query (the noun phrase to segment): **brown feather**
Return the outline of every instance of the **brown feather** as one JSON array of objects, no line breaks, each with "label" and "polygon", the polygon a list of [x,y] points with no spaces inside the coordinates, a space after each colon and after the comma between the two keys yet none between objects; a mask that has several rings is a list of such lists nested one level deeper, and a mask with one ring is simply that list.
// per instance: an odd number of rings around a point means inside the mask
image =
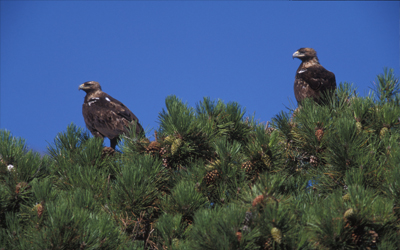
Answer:
[{"label": "brown feather", "polygon": [[86,82],[78,87],[88,93],[86,94],[82,108],[82,113],[87,127],[94,136],[102,138],[106,137],[110,139],[111,147],[115,149],[119,135],[127,133],[127,127],[130,127],[132,122],[136,122],[136,133],[139,134],[143,132],[143,129],[138,120],[138,119],[124,104],[102,91],[99,83],[91,81],[92,82]]},{"label": "brown feather", "polygon": [[306,98],[313,98],[314,102],[320,103],[321,93],[327,91],[334,91],[336,88],[336,82],[335,75],[320,65],[318,58],[314,49],[308,48],[301,48],[293,54],[293,57],[299,58],[302,62],[297,70],[295,78],[294,87],[294,91],[296,99],[299,104]]}]

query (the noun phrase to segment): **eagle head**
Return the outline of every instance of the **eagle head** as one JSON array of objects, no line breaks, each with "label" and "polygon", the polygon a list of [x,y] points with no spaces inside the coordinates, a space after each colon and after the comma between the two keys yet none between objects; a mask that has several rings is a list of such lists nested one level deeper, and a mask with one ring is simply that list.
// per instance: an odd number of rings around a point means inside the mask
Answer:
[{"label": "eagle head", "polygon": [[99,83],[95,81],[89,81],[84,83],[79,86],[78,90],[84,90],[86,93],[98,90],[101,90],[101,87]]},{"label": "eagle head", "polygon": [[293,52],[292,58],[298,58],[304,62],[315,58],[317,59],[317,54],[315,50],[311,48],[301,48],[294,53]]}]

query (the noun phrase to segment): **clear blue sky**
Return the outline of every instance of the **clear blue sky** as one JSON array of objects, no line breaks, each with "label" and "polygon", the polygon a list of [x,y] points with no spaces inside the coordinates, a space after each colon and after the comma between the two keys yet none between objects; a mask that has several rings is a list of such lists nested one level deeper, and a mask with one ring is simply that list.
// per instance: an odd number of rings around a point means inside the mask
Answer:
[{"label": "clear blue sky", "polygon": [[103,90],[129,107],[144,127],[158,129],[158,114],[165,106],[165,97],[174,94],[192,106],[207,96],[227,102],[235,101],[261,121],[268,121],[287,106],[295,102],[293,87],[295,72],[300,63],[298,59],[292,60],[292,53],[302,47],[312,47],[317,51],[321,64],[327,69],[335,73],[337,82],[353,82],[363,96],[368,92],[377,74],[383,73],[383,67],[394,68],[396,76],[400,76],[399,29],[400,2],[343,2],[192,1],[1,1],[1,85],[0,128],[10,130],[14,136],[24,138],[31,149],[43,152],[59,132],[64,131],[71,122],[85,128],[81,110],[85,93],[77,89],[81,83],[92,80],[100,82]]}]

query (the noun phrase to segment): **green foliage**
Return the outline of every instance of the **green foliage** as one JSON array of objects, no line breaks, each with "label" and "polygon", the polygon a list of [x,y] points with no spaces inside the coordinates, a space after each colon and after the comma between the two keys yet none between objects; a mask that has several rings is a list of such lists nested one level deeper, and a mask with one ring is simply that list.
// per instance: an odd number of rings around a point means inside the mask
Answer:
[{"label": "green foliage", "polygon": [[248,133],[251,129],[246,123],[248,123],[248,119],[244,124],[243,121],[245,110],[242,110],[240,105],[235,102],[231,102],[227,104],[223,103],[220,99],[217,103],[209,98],[204,98],[202,102],[199,102],[196,106],[196,116],[199,118],[201,127],[205,128],[207,134],[219,136],[224,136],[231,140],[236,140],[242,142],[247,141],[246,137]]},{"label": "green foliage", "polygon": [[76,164],[82,166],[90,165],[95,166],[93,165],[101,166],[103,162],[101,158],[102,141],[98,138],[90,138],[88,133],[81,128],[76,127],[74,124],[70,124],[67,128],[67,131],[58,134],[55,139],[53,145],[49,145],[48,150],[49,154],[53,160],[57,163],[57,167],[61,169],[72,164]]},{"label": "green foliage", "polygon": [[24,140],[20,138],[16,138],[12,136],[10,131],[5,130],[1,130],[0,135],[0,144],[1,162],[3,166],[6,165],[15,163],[19,161],[23,157],[27,150],[26,147],[25,142]]},{"label": "green foliage", "polygon": [[171,214],[181,214],[185,219],[189,221],[193,221],[194,212],[200,208],[204,207],[207,202],[207,198],[201,193],[196,189],[196,183],[192,181],[182,180],[171,190],[171,194],[164,196],[161,200],[161,207],[164,212]]},{"label": "green foliage", "polygon": [[384,74],[379,74],[376,79],[374,83],[375,87],[375,91],[377,95],[377,101],[383,104],[387,102],[391,103],[392,102],[396,103],[398,107],[399,103],[399,98],[398,94],[400,93],[400,83],[398,78],[394,76],[393,69],[384,68]]},{"label": "green foliage", "polygon": [[91,137],[87,131],[70,123],[65,132],[60,132],[48,148],[48,155],[43,156],[28,150],[23,139],[13,137],[9,131],[0,129],[0,249],[252,249],[399,249],[400,207],[400,83],[391,70],[386,70],[376,78],[376,90],[361,98],[352,84],[340,83],[334,95],[325,96],[321,105],[309,99],[302,102],[302,106],[292,111],[278,113],[267,125],[254,121],[253,117],[245,117],[245,110],[237,103],[205,98],[193,108],[173,95],[166,98],[166,108],[159,113],[159,125],[153,142],[141,135],[136,137],[134,127],[124,136],[118,152],[103,147],[101,139]]},{"label": "green foliage", "polygon": [[41,229],[31,240],[35,248],[40,249],[54,248],[69,249],[75,249],[84,248],[93,249],[97,248],[112,249],[117,245],[121,239],[119,239],[120,234],[118,229],[107,214],[101,213],[92,213],[83,207],[79,207],[79,203],[73,203],[77,197],[70,200],[68,198],[60,199],[54,202],[50,202],[46,204],[47,219],[45,220]]},{"label": "green foliage", "polygon": [[180,214],[163,214],[158,220],[156,226],[158,232],[161,237],[162,241],[162,245],[163,245],[169,248],[173,248],[177,246],[179,242],[183,237],[185,230],[184,224],[182,224],[182,215]]},{"label": "green foliage", "polygon": [[240,242],[237,237],[236,233],[237,233],[245,216],[245,208],[240,208],[232,204],[232,205],[218,209],[203,209],[198,211],[195,215],[193,227],[190,229],[189,236],[191,240],[191,249],[214,249],[218,250],[227,249],[240,249]]},{"label": "green foliage", "polygon": [[124,211],[128,211],[138,215],[140,212],[152,207],[158,195],[158,193],[166,179],[165,170],[162,166],[162,162],[149,156],[144,156],[142,155],[138,157],[125,160],[125,164],[116,176],[113,184],[113,188],[110,193],[110,198],[111,206]]},{"label": "green foliage", "polygon": [[182,103],[177,97],[173,96],[167,97],[165,102],[166,104],[166,110],[163,109],[159,115],[160,125],[160,130],[168,134],[174,134],[175,132],[183,135],[192,131],[196,127],[194,123],[195,117],[193,108],[189,108],[187,104]]}]

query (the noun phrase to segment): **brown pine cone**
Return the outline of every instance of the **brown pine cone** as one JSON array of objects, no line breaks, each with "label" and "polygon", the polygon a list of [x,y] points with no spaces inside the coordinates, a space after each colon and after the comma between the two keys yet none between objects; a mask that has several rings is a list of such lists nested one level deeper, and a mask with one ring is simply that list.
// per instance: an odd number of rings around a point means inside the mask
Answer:
[{"label": "brown pine cone", "polygon": [[253,168],[253,165],[251,161],[247,161],[243,163],[241,167],[243,170],[244,168],[246,172],[250,172]]},{"label": "brown pine cone", "polygon": [[220,177],[218,170],[214,170],[212,171],[207,173],[205,177],[205,178],[207,185],[215,184],[216,180]]},{"label": "brown pine cone", "polygon": [[310,164],[315,167],[316,166],[318,165],[318,158],[312,155],[310,157]]},{"label": "brown pine cone", "polygon": [[320,142],[324,134],[324,130],[321,128],[316,128],[315,131],[315,135],[318,141],[319,142]]},{"label": "brown pine cone", "polygon": [[240,242],[242,237],[242,233],[238,231],[237,233],[236,231],[236,235],[239,242]]},{"label": "brown pine cone", "polygon": [[147,147],[146,149],[146,153],[154,153],[159,152],[161,148],[160,147],[160,143],[156,141],[152,141]]},{"label": "brown pine cone", "polygon": [[258,196],[253,200],[252,205],[254,207],[258,204],[262,203],[264,200],[264,195],[260,195]]},{"label": "brown pine cone", "polygon": [[24,182],[21,182],[17,184],[16,187],[15,193],[18,194],[20,193],[21,188],[29,188],[29,187],[28,183]]}]

